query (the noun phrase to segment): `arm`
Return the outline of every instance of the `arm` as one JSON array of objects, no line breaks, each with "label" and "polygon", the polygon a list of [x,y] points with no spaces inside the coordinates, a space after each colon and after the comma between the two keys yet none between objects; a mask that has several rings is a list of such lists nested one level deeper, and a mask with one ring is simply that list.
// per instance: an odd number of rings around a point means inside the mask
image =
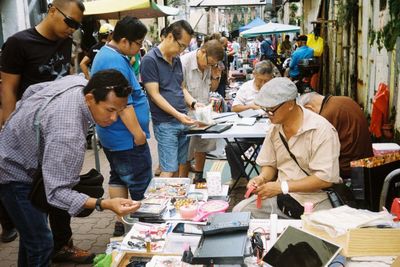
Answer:
[{"label": "arm", "polygon": [[125,109],[118,113],[122,121],[127,128],[134,137],[134,141],[136,145],[142,145],[146,143],[146,135],[142,129],[139,123],[133,106],[129,104]]},{"label": "arm", "polygon": [[248,105],[246,105],[238,104],[232,107],[232,111],[235,112],[239,112],[244,111],[250,109],[257,110],[261,108],[257,105],[253,103],[254,104]]},{"label": "arm", "polygon": [[154,103],[160,108],[167,113],[171,115],[184,124],[194,124],[194,121],[189,117],[185,114],[178,112],[174,107],[170,105],[168,101],[160,94],[159,89],[159,84],[155,82],[149,82],[144,85],[146,89],[148,94]]},{"label": "arm", "polygon": [[85,77],[88,81],[90,78],[88,65],[91,61],[91,59],[87,56],[85,56],[80,63],[80,67],[85,76]]},{"label": "arm", "polygon": [[1,125],[3,125],[10,115],[15,109],[15,107],[17,99],[16,94],[17,96],[17,91],[19,87],[21,78],[21,75],[17,74],[13,74],[2,72],[1,71],[2,83],[2,97],[1,95],[3,112],[0,124]]},{"label": "arm", "polygon": [[[141,203],[137,201],[130,200],[130,199],[117,198],[114,198],[110,199],[105,199],[100,203],[101,208],[113,211],[115,213],[119,216],[123,216],[128,214],[134,212],[140,208]],[[84,205],[84,207],[89,209],[93,209],[95,208],[95,204],[97,199],[93,198],[88,198]]]},{"label": "arm", "polygon": [[[299,180],[295,180],[287,181],[289,188],[289,192],[315,192],[325,188],[332,186],[331,182],[324,181],[315,175],[311,175],[303,178]],[[281,181],[269,181],[262,185],[257,188],[255,192],[260,195],[264,198],[270,198],[282,193],[281,186]]]}]

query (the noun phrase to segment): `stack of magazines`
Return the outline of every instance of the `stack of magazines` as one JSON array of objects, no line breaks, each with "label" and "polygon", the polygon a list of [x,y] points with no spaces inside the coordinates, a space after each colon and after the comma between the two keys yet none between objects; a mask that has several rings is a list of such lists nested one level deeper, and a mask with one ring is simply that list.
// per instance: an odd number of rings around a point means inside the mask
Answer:
[{"label": "stack of magazines", "polygon": [[169,200],[168,198],[161,198],[151,197],[153,198],[149,198],[142,200],[142,203],[140,209],[136,211],[137,212],[131,214],[131,217],[136,218],[145,218],[162,219],[163,214],[167,206],[167,204]]}]

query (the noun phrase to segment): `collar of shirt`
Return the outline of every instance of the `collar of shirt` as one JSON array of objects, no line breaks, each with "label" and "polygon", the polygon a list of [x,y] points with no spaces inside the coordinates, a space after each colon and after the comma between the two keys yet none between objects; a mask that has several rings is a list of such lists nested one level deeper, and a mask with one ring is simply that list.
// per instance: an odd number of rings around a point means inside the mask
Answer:
[{"label": "collar of shirt", "polygon": [[106,46],[105,47],[114,51],[121,55],[121,56],[129,62],[129,60],[128,56],[122,53],[117,47],[113,46],[108,43],[104,45]]},{"label": "collar of shirt", "polygon": [[[153,48],[155,52],[155,55],[159,58],[163,60],[167,63],[169,64],[164,58],[159,48],[160,47],[156,47],[154,48]],[[172,60],[172,67],[174,68],[178,61],[178,58],[180,57],[173,57]]]}]

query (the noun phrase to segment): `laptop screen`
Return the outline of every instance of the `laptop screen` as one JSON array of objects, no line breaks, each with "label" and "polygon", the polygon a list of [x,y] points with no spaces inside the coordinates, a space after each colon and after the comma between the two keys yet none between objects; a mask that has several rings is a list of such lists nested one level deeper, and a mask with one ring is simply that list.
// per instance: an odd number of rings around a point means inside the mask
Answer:
[{"label": "laptop screen", "polygon": [[327,266],[337,255],[340,251],[342,249],[338,246],[325,240],[296,228],[289,226],[279,237],[276,242],[263,258],[263,261],[274,267],[318,267]]}]

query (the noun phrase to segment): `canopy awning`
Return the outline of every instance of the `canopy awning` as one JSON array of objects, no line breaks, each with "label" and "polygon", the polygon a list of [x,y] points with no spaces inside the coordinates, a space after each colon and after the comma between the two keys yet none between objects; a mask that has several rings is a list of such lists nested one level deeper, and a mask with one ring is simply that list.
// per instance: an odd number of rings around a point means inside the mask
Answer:
[{"label": "canopy awning", "polygon": [[178,15],[179,9],[167,6],[159,5],[155,3],[151,0],[95,0],[97,1],[85,2],[84,1],[85,9],[84,15],[93,15],[100,19],[118,19],[128,15],[134,16],[138,18],[152,18],[168,16],[173,16]]},{"label": "canopy awning", "polygon": [[240,36],[245,37],[253,37],[264,34],[274,34],[283,33],[296,32],[300,32],[300,27],[296,26],[269,22],[269,23],[249,29],[240,33]]},{"label": "canopy awning", "polygon": [[240,32],[253,28],[257,26],[264,25],[266,24],[263,20],[258,17],[256,17],[256,18],[246,25],[240,27],[239,30]]}]

